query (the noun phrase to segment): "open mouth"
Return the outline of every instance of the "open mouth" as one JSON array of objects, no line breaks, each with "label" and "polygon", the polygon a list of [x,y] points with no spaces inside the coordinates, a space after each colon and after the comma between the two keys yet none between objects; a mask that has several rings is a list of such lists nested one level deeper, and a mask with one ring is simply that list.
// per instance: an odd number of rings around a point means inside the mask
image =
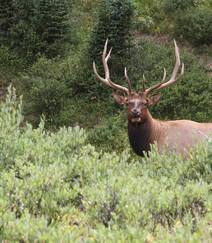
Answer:
[{"label": "open mouth", "polygon": [[141,118],[139,117],[134,117],[130,120],[133,122],[141,122]]}]

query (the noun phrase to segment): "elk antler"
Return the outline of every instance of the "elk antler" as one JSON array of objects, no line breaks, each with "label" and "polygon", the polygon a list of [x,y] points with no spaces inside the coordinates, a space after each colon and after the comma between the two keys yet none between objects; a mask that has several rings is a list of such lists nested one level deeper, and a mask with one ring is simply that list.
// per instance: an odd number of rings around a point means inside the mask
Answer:
[{"label": "elk antler", "polygon": [[128,84],[129,90],[130,95],[132,91],[131,81],[128,76],[127,72],[127,68],[125,66],[125,78]]},{"label": "elk antler", "polygon": [[[179,50],[178,46],[177,45],[175,39],[174,41],[175,49],[175,53],[176,61],[175,66],[173,70],[171,78],[166,82],[164,82],[166,78],[166,70],[164,67],[164,71],[163,80],[159,83],[145,90],[145,93],[148,94],[154,90],[158,90],[157,91],[161,89],[169,86],[170,85],[174,84],[184,73],[184,65],[182,62],[182,67],[181,64]],[[181,66],[181,71],[179,76],[177,76],[180,66]]]},{"label": "elk antler", "polygon": [[127,93],[129,95],[131,91],[131,83],[127,75],[127,72],[125,68],[125,77],[128,83],[129,87],[129,89],[128,89],[125,87],[119,85],[112,82],[110,78],[110,74],[108,65],[108,61],[110,57],[112,49],[112,47],[110,50],[107,55],[107,52],[108,38],[105,43],[105,44],[102,56],[102,60],[105,74],[105,78],[101,77],[98,73],[96,67],[95,62],[93,62],[93,69],[95,74],[97,78],[103,82],[103,83],[112,88],[116,90],[118,90]]}]

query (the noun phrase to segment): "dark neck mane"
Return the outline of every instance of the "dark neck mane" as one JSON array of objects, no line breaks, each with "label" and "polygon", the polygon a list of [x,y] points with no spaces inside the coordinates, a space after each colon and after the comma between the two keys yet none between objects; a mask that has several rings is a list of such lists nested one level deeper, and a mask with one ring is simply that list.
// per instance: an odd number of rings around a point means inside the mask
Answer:
[{"label": "dark neck mane", "polygon": [[148,115],[146,121],[143,123],[132,123],[132,122],[128,120],[128,135],[130,144],[132,148],[137,155],[143,156],[144,154],[144,152],[149,152],[151,147],[149,146],[154,143],[153,132],[153,119],[148,111]]}]

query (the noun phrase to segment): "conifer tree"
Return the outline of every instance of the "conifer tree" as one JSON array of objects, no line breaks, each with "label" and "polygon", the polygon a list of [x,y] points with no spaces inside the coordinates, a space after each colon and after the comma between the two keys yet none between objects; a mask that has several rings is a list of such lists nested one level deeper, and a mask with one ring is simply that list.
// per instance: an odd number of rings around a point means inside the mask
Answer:
[{"label": "conifer tree", "polygon": [[8,39],[10,35],[10,30],[12,26],[14,23],[14,14],[15,14],[13,6],[13,0],[0,0],[0,41],[3,42],[8,41]]},{"label": "conifer tree", "polygon": [[131,38],[130,32],[132,21],[133,9],[132,4],[130,0],[104,0],[101,5],[99,9],[97,25],[95,27],[91,37],[89,52],[92,59],[97,61],[101,60],[100,56],[102,52],[106,38],[110,39],[109,40],[109,45],[113,47],[113,52],[112,56],[113,60],[113,68],[115,68],[117,73],[119,72],[123,74],[123,68],[122,61],[124,64],[127,52],[127,51],[130,46],[130,42]]},{"label": "conifer tree", "polygon": [[49,57],[53,57],[59,54],[62,54],[64,47],[65,39],[69,29],[68,15],[70,10],[69,6],[71,1],[63,0],[26,0],[0,0],[0,39],[2,44],[3,40],[6,43],[20,55],[30,59],[35,58],[37,53],[41,53],[45,54]]},{"label": "conifer tree", "polygon": [[26,60],[30,62],[34,59],[36,55],[39,51],[39,46],[40,44],[39,39],[35,31],[34,24],[35,1],[33,0],[13,0],[13,6],[15,13],[14,23],[12,27],[10,29],[10,47],[14,50],[15,50],[18,55],[22,56]]},{"label": "conifer tree", "polygon": [[68,10],[69,12],[68,5],[66,1],[67,0],[57,0],[53,1],[49,0],[40,0],[39,3],[37,11],[37,25],[36,23],[37,28],[36,30],[40,37],[43,43],[45,43],[43,51],[49,56],[54,56],[58,54],[65,40],[66,35],[68,31]]}]

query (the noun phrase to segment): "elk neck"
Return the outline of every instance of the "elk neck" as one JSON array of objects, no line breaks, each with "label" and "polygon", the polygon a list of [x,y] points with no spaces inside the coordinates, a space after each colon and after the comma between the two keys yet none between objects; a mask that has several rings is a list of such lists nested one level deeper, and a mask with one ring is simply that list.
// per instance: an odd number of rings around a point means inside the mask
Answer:
[{"label": "elk neck", "polygon": [[160,121],[155,120],[151,115],[149,111],[147,111],[147,116],[144,122],[142,123],[135,123],[131,122],[128,118],[128,136],[130,144],[132,148],[137,155],[143,156],[145,152],[149,152],[151,148],[151,144],[153,144],[156,140],[157,142],[160,135],[159,122]]}]

